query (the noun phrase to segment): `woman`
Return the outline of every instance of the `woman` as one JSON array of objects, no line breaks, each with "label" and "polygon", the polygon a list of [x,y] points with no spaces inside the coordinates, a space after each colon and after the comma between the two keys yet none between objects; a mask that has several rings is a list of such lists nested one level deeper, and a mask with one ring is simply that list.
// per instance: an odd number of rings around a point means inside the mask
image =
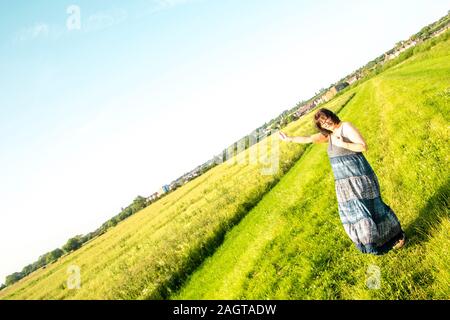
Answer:
[{"label": "woman", "polygon": [[329,142],[327,151],[334,176],[340,219],[347,234],[362,253],[383,254],[393,248],[398,249],[404,246],[406,237],[394,212],[381,198],[378,180],[376,175],[362,152],[367,151],[367,144],[357,129],[349,122],[342,122],[338,116],[328,109],[322,108],[314,116],[315,124],[320,133],[305,137],[290,137],[280,131],[280,138],[284,141],[300,143],[320,143]]}]

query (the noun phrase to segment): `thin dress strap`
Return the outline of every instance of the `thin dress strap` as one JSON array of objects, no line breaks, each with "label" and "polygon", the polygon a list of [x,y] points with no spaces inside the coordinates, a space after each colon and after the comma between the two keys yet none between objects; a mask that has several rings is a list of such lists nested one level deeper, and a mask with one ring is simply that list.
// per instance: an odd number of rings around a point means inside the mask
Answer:
[{"label": "thin dress strap", "polygon": [[[343,138],[344,140],[343,133],[344,123],[341,124],[342,127],[340,135],[343,141]],[[329,138],[331,146],[332,148],[332,139],[331,134],[329,134]]]}]

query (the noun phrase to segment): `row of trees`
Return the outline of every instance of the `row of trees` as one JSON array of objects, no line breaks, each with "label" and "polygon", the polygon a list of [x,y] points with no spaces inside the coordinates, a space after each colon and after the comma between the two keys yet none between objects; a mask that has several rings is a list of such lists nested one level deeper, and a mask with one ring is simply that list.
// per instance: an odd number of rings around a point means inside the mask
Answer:
[{"label": "row of trees", "polygon": [[78,235],[69,239],[63,246],[40,256],[37,261],[24,267],[21,272],[16,272],[7,276],[5,280],[5,284],[0,285],[0,290],[18,281],[38,269],[43,268],[52,263],[57,261],[63,255],[79,249],[82,245],[90,240],[95,238],[106,232],[110,228],[116,226],[121,221],[125,219],[144,208],[150,204],[147,199],[141,196],[137,196],[130,205],[125,208],[122,208],[121,212],[107,221],[94,231],[84,235]]},{"label": "row of trees", "polygon": [[[418,32],[410,37],[407,41],[398,41],[393,48],[372,60],[352,73],[354,75],[359,75],[360,80],[357,81],[356,85],[361,82],[366,80],[388,68],[395,64],[400,62],[408,58],[417,52],[424,49],[417,49],[416,47],[407,49],[396,58],[395,61],[389,61],[385,64],[385,56],[393,53],[402,47],[406,43],[410,41],[415,41],[419,43],[423,42],[433,36],[437,32],[449,25],[450,21],[450,11],[448,11],[447,15],[436,21],[424,27]],[[343,77],[339,82],[343,81],[347,77]]]},{"label": "row of trees", "polygon": [[[332,84],[328,89],[322,88],[317,92],[315,96],[307,101],[300,101],[294,108],[284,111],[276,117],[255,130],[256,134],[247,135],[223,150],[215,158],[216,160],[213,166],[217,164],[217,159],[220,162],[228,160],[229,155],[233,155],[248,148],[255,143],[270,135],[269,131],[266,135],[264,132],[265,128],[272,127],[282,129],[291,122],[298,119],[292,113],[305,104],[311,102],[323,94],[334,85],[339,86],[347,83],[343,81],[348,77],[344,77],[335,84]],[[369,78],[381,72],[392,65],[408,58],[415,53],[412,51],[417,49],[411,48],[402,53],[398,58],[384,66],[385,58],[385,54],[390,54],[396,51],[406,41],[399,41],[394,48],[370,61],[364,66],[353,72],[361,77],[359,82]],[[446,26],[450,21],[450,10],[449,13],[438,21],[430,24],[422,29],[416,34],[409,39],[414,40],[423,41],[429,38],[435,32]],[[340,89],[336,96],[340,95],[347,90]]]},{"label": "row of trees", "polygon": [[[356,71],[358,73],[370,77],[370,75],[375,75],[379,73],[384,70],[383,65],[385,58],[385,54],[389,55],[393,53],[401,47],[408,41],[400,41],[396,43],[395,47],[384,53],[373,60],[369,62],[364,66]],[[447,26],[450,22],[450,10],[448,14],[437,21],[430,24],[424,27],[417,33],[411,36],[409,40],[413,40],[420,43],[428,39],[436,32],[442,29]],[[400,61],[406,59],[412,55],[414,49],[410,48],[401,54],[400,59],[396,59],[396,61]]]},{"label": "row of trees", "polygon": [[411,40],[423,40],[427,39],[433,35],[433,33],[443,28],[449,24],[450,22],[450,10],[449,10],[446,16],[443,17],[437,21],[430,24],[422,28],[418,33],[414,34],[411,38]]},{"label": "row of trees", "polygon": [[54,250],[40,256],[37,261],[24,267],[21,272],[16,272],[12,274],[7,276],[5,282],[6,286],[13,284],[34,271],[51,263],[56,260],[64,254],[64,250],[58,248]]},{"label": "row of trees", "polygon": [[315,96],[306,101],[304,100],[298,102],[295,106],[290,109],[287,109],[277,116],[256,129],[250,134],[245,136],[239,140],[233,143],[226,148],[221,151],[215,158],[214,165],[208,168],[204,171],[206,171],[217,164],[217,162],[224,162],[232,155],[238,154],[239,151],[243,151],[247,149],[254,144],[271,135],[270,131],[265,130],[270,127],[273,129],[281,129],[285,127],[290,123],[298,119],[293,113],[299,109],[302,106],[313,101],[324,93],[329,89],[321,88],[315,95]]}]

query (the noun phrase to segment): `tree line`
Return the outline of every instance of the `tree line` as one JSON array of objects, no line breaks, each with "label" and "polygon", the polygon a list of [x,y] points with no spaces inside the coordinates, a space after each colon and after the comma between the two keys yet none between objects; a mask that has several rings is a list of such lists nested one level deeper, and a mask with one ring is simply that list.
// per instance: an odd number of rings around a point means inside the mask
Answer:
[{"label": "tree line", "polygon": [[40,256],[37,261],[26,266],[19,272],[15,272],[7,276],[5,280],[5,284],[0,285],[0,290],[15,283],[35,271],[41,268],[46,268],[46,266],[57,261],[62,256],[78,249],[87,242],[101,235],[111,228],[115,226],[120,222],[144,208],[148,206],[151,202],[141,196],[137,196],[130,205],[125,208],[122,208],[121,212],[104,223],[98,228],[96,230],[85,235],[77,235],[71,238],[60,248],[55,249]]}]

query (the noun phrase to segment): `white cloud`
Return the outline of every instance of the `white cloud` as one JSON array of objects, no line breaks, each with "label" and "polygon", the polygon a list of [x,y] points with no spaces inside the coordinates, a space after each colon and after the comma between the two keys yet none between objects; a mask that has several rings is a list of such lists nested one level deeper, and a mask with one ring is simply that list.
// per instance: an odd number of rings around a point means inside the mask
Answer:
[{"label": "white cloud", "polygon": [[[99,12],[86,16],[88,17],[83,16],[83,10],[81,10],[80,23],[81,21],[81,30],[85,32],[90,32],[102,30],[119,24],[125,21],[130,17],[126,10],[119,8],[114,8],[109,10]],[[39,39],[51,39],[56,40],[70,31],[65,26],[51,25],[43,22],[39,22],[32,26],[23,28],[16,33],[13,38],[14,42],[24,42]],[[202,0],[152,0],[150,6],[138,12],[134,17],[138,18],[161,11],[176,7],[176,6]]]}]

